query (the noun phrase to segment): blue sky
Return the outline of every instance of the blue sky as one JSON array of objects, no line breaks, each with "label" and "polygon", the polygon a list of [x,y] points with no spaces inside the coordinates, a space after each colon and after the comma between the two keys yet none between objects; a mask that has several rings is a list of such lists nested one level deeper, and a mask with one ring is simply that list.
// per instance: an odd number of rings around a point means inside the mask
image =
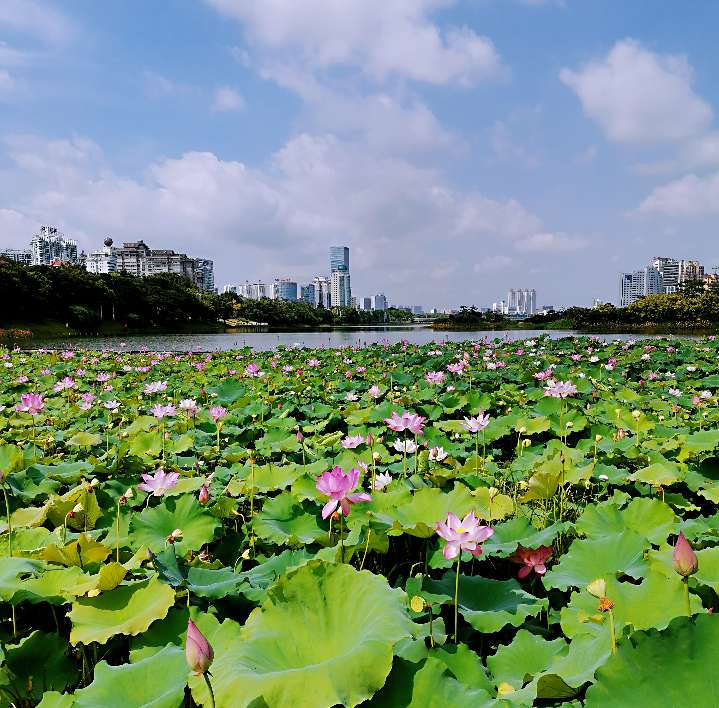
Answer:
[{"label": "blue sky", "polygon": [[535,287],[542,304],[590,304],[594,297],[616,301],[619,271],[643,266],[654,254],[702,259],[708,267],[719,264],[716,229],[719,212],[719,89],[713,27],[719,26],[719,4],[710,1],[524,0],[85,0],[1,0],[0,5],[0,245],[23,246],[41,223],[55,224],[89,251],[110,234],[117,242],[142,238],[152,246],[215,258],[217,285],[289,275],[303,280],[327,271],[327,245],[344,243],[352,248],[353,293],[362,296],[384,290],[392,301],[439,307],[491,303],[512,287]]}]

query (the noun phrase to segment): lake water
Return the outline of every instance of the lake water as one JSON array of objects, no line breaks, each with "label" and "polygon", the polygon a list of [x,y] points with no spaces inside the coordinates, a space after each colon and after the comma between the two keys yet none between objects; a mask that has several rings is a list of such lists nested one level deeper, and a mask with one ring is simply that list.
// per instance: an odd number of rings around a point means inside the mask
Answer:
[{"label": "lake water", "polygon": [[[474,341],[497,338],[510,340],[525,339],[548,335],[552,338],[575,336],[578,332],[571,330],[509,330],[473,331],[435,331],[430,326],[414,325],[364,328],[349,328],[315,331],[307,330],[287,332],[239,332],[220,334],[147,335],[139,336],[50,339],[33,339],[31,347],[59,349],[74,348],[125,351],[136,351],[144,348],[155,351],[220,351],[249,346],[258,351],[270,350],[280,345],[319,348],[333,348],[380,343],[397,343],[403,340],[416,344],[451,341]],[[601,339],[622,339],[639,338],[639,335],[625,334],[598,334]]]}]

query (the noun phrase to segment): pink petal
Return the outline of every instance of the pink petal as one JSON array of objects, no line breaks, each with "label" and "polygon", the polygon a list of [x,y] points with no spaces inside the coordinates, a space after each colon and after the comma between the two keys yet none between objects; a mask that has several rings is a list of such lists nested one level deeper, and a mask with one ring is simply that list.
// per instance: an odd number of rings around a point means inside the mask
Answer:
[{"label": "pink petal", "polygon": [[350,502],[345,498],[344,498],[339,502],[341,507],[342,512],[345,517],[349,515],[350,509]]},{"label": "pink petal", "polygon": [[450,560],[454,558],[458,555],[459,551],[459,545],[452,543],[447,543],[444,548],[443,553],[445,559]]},{"label": "pink petal", "polygon": [[327,519],[334,511],[338,505],[338,500],[329,500],[324,506],[322,510],[322,518]]},{"label": "pink petal", "polygon": [[518,578],[522,579],[526,577],[531,572],[532,568],[529,566],[524,566],[519,570],[518,574]]},{"label": "pink petal", "polygon": [[366,493],[357,493],[348,496],[347,498],[351,503],[366,502],[371,501],[371,496]]}]

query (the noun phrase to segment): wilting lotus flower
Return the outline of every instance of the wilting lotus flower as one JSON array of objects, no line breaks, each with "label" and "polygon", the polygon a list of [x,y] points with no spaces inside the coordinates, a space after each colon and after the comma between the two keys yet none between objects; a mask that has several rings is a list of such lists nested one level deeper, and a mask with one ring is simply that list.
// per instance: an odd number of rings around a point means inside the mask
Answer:
[{"label": "wilting lotus flower", "polygon": [[492,536],[494,530],[486,526],[481,525],[474,512],[470,512],[461,520],[450,511],[445,521],[437,523],[436,528],[437,534],[447,542],[443,551],[445,559],[450,560],[456,557],[462,551],[467,551],[478,557],[482,552],[479,544]]},{"label": "wilting lotus flower", "polygon": [[694,551],[682,532],[680,532],[673,552],[673,565],[677,573],[683,577],[687,577],[697,572],[698,568],[698,559]]},{"label": "wilting lotus flower", "polygon": [[189,667],[196,675],[202,675],[207,673],[214,659],[214,652],[212,647],[190,618],[188,619],[187,636],[186,638],[185,649],[186,660]]},{"label": "wilting lotus flower", "polygon": [[354,436],[347,436],[342,440],[341,444],[343,448],[348,449],[353,449],[357,447],[365,442],[365,437],[361,435],[356,435]]},{"label": "wilting lotus flower", "polygon": [[432,461],[440,462],[447,458],[448,454],[442,447],[432,447],[429,451],[429,460]]},{"label": "wilting lotus flower", "polygon": [[464,429],[472,433],[477,433],[485,429],[489,423],[490,419],[489,414],[485,415],[484,411],[480,411],[477,417],[464,418],[464,420],[461,424]]},{"label": "wilting lotus flower", "polygon": [[515,563],[524,565],[518,572],[518,577],[521,579],[526,577],[533,571],[538,575],[544,575],[546,571],[545,563],[552,554],[553,550],[552,546],[541,546],[536,549],[527,549],[520,546],[509,560]]},{"label": "wilting lotus flower", "polygon": [[351,504],[366,501],[371,501],[370,495],[366,493],[349,494],[357,487],[360,473],[358,469],[352,468],[347,474],[340,466],[336,466],[318,477],[316,487],[321,493],[330,497],[330,501],[325,504],[322,510],[322,519],[328,518],[339,506],[344,516],[348,516]]},{"label": "wilting lotus flower", "polygon": [[221,406],[217,406],[209,409],[209,412],[213,420],[216,424],[222,419],[226,417],[228,413],[227,409]]},{"label": "wilting lotus flower", "polygon": [[180,476],[179,473],[165,473],[164,469],[160,468],[155,472],[154,476],[146,473],[142,475],[144,482],[138,485],[138,488],[151,494],[158,497],[163,496],[166,492],[175,487]]}]

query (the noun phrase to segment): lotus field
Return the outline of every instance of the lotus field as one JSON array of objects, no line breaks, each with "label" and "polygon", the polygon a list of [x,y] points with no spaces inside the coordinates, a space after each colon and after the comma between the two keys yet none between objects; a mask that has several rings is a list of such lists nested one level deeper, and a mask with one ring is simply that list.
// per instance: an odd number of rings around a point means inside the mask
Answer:
[{"label": "lotus field", "polygon": [[719,706],[719,620],[712,615],[719,589],[719,341],[709,339],[602,342],[593,338],[382,346],[337,350],[280,349],[262,354],[245,350],[211,354],[0,351],[0,479],[3,495],[0,540],[0,706],[84,707],[391,706]]}]

